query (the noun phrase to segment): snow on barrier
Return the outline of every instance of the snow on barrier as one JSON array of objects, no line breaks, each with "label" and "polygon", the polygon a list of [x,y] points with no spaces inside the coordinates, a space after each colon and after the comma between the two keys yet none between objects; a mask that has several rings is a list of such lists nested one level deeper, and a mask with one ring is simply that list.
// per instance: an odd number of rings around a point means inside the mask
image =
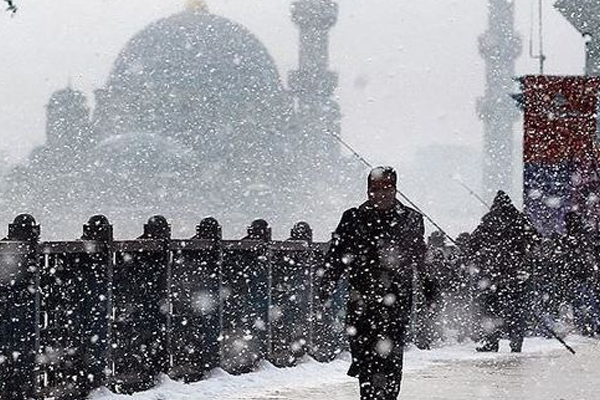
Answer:
[{"label": "snow on barrier", "polygon": [[328,243],[313,243],[310,227],[304,223],[296,224],[288,241],[273,241],[266,221],[250,226],[247,238],[238,241],[222,240],[219,223],[211,217],[201,221],[194,237],[186,240],[171,239],[170,225],[163,216],[152,217],[144,227],[144,234],[135,240],[115,241],[111,225],[105,216],[93,216],[85,226],[81,240],[62,242],[39,242],[40,228],[30,215],[19,215],[9,227],[9,235],[0,242],[0,398],[10,400],[30,398],[63,400],[82,399],[94,388],[106,386],[119,393],[132,393],[152,388],[162,372],[174,379],[192,382],[203,379],[210,370],[219,367],[236,374],[253,371],[262,359],[279,366],[292,366],[307,353],[318,360],[332,360],[345,346],[342,324],[344,289],[336,294],[333,307],[324,309],[315,296],[319,269]]}]

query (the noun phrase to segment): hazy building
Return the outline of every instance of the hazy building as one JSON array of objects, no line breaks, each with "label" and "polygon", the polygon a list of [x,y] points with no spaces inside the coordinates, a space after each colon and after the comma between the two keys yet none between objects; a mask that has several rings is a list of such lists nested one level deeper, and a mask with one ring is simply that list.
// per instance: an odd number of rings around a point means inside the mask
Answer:
[{"label": "hazy building", "polygon": [[484,125],[483,180],[484,197],[491,201],[497,190],[501,189],[513,194],[513,167],[514,125],[519,118],[519,113],[514,101],[510,96],[516,91],[515,74],[515,62],[521,52],[521,40],[514,28],[514,2],[510,0],[488,0],[489,13],[488,18],[488,30],[479,38],[480,53],[485,62],[486,80],[486,87],[484,96],[479,100],[477,111]]},{"label": "hazy building", "polygon": [[152,23],[132,38],[118,56],[105,86],[95,91],[95,106],[91,111],[84,95],[70,88],[56,92],[47,105],[47,140],[45,145],[33,151],[28,161],[11,172],[5,190],[5,209],[8,213],[31,212],[42,221],[46,235],[61,236],[78,232],[82,223],[92,214],[104,212],[117,226],[117,233],[131,234],[139,230],[142,222],[153,213],[160,213],[190,229],[204,216],[212,215],[219,219],[228,234],[240,234],[251,220],[258,217],[265,218],[281,229],[287,229],[299,219],[317,222],[325,229],[332,230],[341,210],[362,195],[361,170],[342,156],[333,134],[340,134],[341,113],[334,99],[338,76],[329,71],[328,35],[337,18],[337,5],[329,0],[300,0],[293,5],[293,20],[300,27],[299,68],[290,75],[290,90],[285,88],[275,63],[262,43],[242,25],[208,12],[201,2],[191,2],[185,11]]}]

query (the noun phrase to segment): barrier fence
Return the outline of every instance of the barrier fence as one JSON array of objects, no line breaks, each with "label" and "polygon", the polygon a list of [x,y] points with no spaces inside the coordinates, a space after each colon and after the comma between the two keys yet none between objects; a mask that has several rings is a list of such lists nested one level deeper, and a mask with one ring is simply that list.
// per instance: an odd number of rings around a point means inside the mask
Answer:
[{"label": "barrier fence", "polygon": [[163,216],[151,217],[138,240],[113,241],[112,227],[105,216],[93,216],[84,227],[81,240],[61,242],[39,242],[40,229],[31,215],[19,215],[9,227],[8,237],[0,241],[0,398],[4,400],[42,399],[83,400],[95,388],[105,386],[118,393],[132,393],[152,388],[160,374],[167,374],[174,379],[192,382],[205,378],[210,370],[218,367],[235,374],[253,371],[261,360],[267,360],[278,366],[293,366],[306,354],[320,361],[330,361],[346,346],[343,329],[343,300],[347,293],[342,289],[335,295],[334,306],[324,309],[315,296],[319,283],[319,270],[328,244],[313,242],[310,226],[302,222],[295,226],[288,241],[272,241],[267,223],[259,219],[250,226],[247,237],[241,240],[223,240],[218,222],[210,217],[197,225],[197,234],[189,240],[172,239],[169,224]]}]

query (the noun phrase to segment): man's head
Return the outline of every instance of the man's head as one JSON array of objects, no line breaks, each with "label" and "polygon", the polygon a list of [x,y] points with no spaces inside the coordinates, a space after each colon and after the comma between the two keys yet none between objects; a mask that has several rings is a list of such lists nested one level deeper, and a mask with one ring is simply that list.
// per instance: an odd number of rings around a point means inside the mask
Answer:
[{"label": "man's head", "polygon": [[391,167],[377,167],[372,169],[368,177],[368,197],[369,201],[376,209],[383,210],[388,210],[393,208],[396,202],[397,180],[397,175],[395,170]]},{"label": "man's head", "polygon": [[510,198],[504,191],[500,190],[499,190],[496,195],[493,201],[492,207],[491,208],[495,210],[496,209],[504,209],[512,206],[512,202]]}]

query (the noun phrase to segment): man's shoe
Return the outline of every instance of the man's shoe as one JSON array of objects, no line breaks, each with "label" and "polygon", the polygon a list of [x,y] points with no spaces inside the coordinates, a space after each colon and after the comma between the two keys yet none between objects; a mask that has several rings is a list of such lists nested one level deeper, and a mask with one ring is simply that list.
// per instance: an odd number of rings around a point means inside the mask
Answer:
[{"label": "man's shoe", "polygon": [[499,350],[499,345],[493,345],[485,344],[484,346],[478,347],[476,349],[477,352],[498,352]]},{"label": "man's shoe", "polygon": [[520,345],[512,345],[510,346],[512,354],[513,353],[521,353],[522,351],[522,344]]}]

